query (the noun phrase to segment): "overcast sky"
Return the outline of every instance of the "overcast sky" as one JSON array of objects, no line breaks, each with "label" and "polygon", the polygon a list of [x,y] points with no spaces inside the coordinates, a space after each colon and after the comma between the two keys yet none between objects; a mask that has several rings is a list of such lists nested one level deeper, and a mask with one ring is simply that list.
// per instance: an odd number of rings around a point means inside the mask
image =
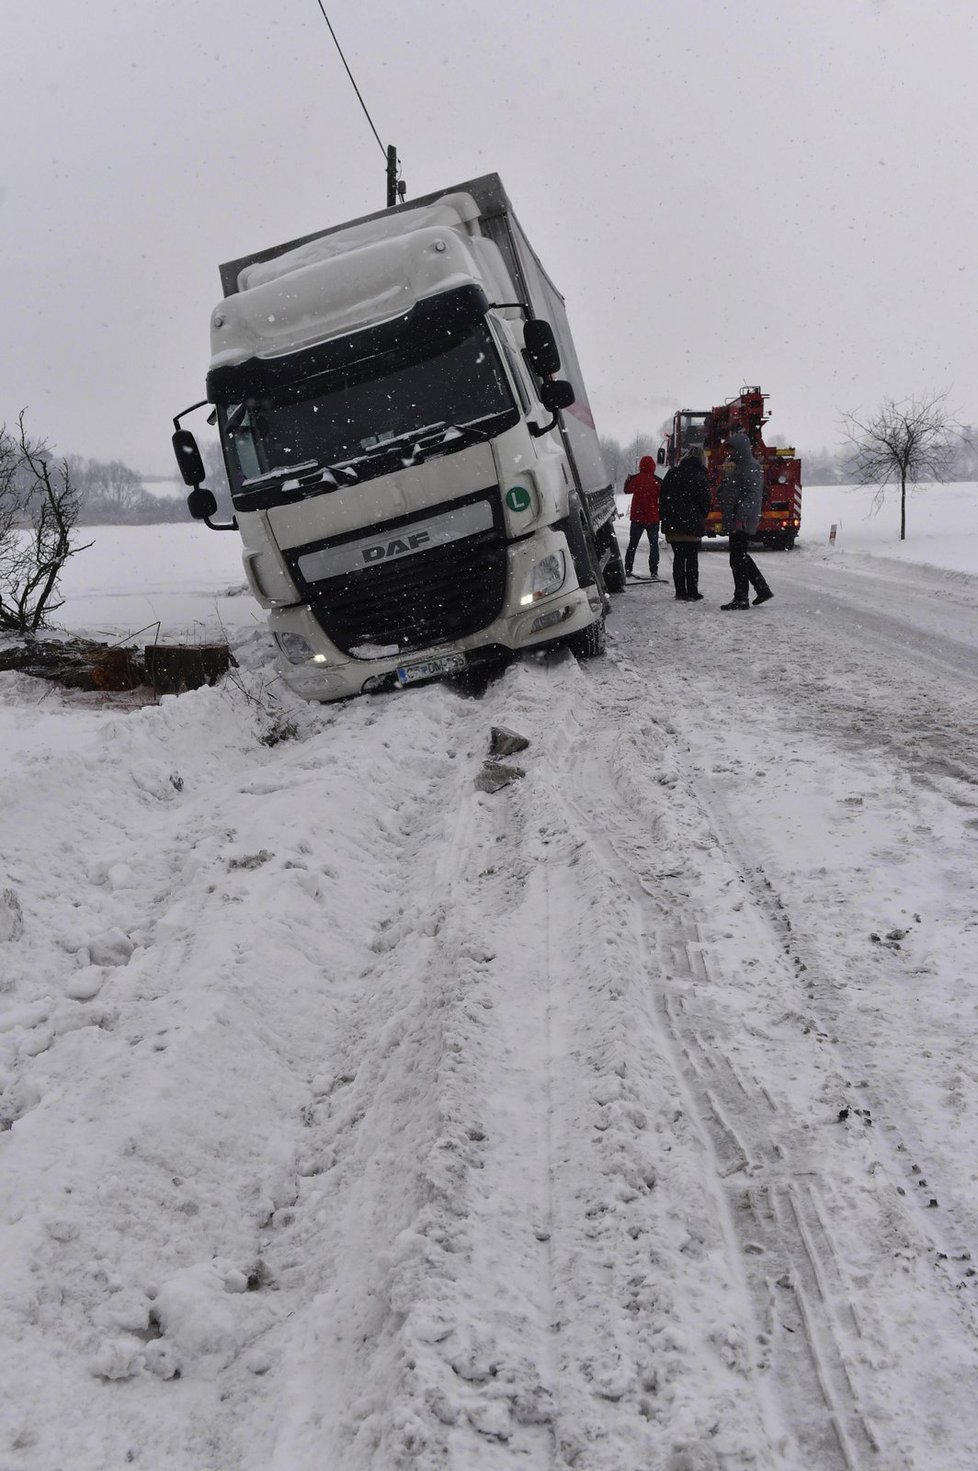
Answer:
[{"label": "overcast sky", "polygon": [[[841,412],[944,387],[965,421],[978,420],[978,210],[973,159],[978,141],[978,24],[971,0],[602,0],[323,0],[383,144],[397,144],[410,197],[499,171],[526,230],[567,302],[598,429],[623,441],[658,428],[675,407],[706,408],[757,382],[770,395],[771,431],[809,450],[839,443]],[[2,0],[4,51],[0,217],[2,224],[0,422],[28,406],[30,427],[67,452],[125,460],[144,473],[169,473],[172,415],[202,396],[219,262],[384,207],[386,165],[314,0]]]}]

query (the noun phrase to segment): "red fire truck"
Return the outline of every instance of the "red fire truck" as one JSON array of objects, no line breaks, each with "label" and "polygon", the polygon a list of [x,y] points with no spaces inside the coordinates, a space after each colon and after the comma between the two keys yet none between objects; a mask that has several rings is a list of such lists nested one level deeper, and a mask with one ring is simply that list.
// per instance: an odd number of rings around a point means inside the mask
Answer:
[{"label": "red fire truck", "polygon": [[762,512],[756,535],[757,540],[770,547],[788,549],[792,547],[799,532],[801,513],[801,466],[793,448],[769,447],[762,441],[762,427],[768,420],[764,405],[767,396],[757,387],[744,387],[737,397],[708,411],[681,410],[674,415],[672,431],[658,451],[658,463],[670,467],[678,463],[689,448],[699,444],[706,450],[713,504],[706,525],[706,536],[723,535],[717,492],[723,476],[729,438],[734,431],[741,430],[748,435],[755,456],[763,467],[765,485]]}]

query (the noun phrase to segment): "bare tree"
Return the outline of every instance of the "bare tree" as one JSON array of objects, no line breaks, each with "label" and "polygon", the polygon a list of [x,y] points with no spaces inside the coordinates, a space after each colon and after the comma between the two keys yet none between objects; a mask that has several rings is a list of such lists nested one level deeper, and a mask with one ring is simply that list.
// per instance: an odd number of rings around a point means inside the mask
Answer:
[{"label": "bare tree", "polygon": [[614,484],[620,489],[628,475],[637,470],[640,458],[647,455],[655,458],[658,445],[665,436],[665,432],[671,432],[671,420],[666,431],[658,435],[640,432],[624,447],[612,436],[600,436],[600,443],[605,466]]},{"label": "bare tree", "polygon": [[55,601],[60,574],[69,558],[85,548],[72,545],[72,535],[80,504],[65,461],[52,462],[46,443],[29,438],[25,428],[25,412],[20,412],[16,434],[0,425],[0,629],[33,634],[61,604]]},{"label": "bare tree", "polygon": [[655,459],[659,438],[655,434],[647,432],[638,432],[624,449],[623,454],[628,474],[638,470],[639,461],[642,457],[649,456]]},{"label": "bare tree", "polygon": [[844,421],[848,443],[847,471],[854,483],[879,486],[873,509],[882,507],[886,487],[891,481],[899,484],[901,501],[901,540],[906,538],[906,487],[921,481],[943,481],[949,478],[959,440],[959,429],[946,408],[946,391],[936,394],[924,394],[900,401],[887,398],[875,415],[865,420],[846,413]]},{"label": "bare tree", "polygon": [[817,450],[800,449],[798,453],[802,463],[805,485],[824,486],[842,483],[845,477],[844,472],[840,466],[838,454],[834,451],[824,447]]},{"label": "bare tree", "polygon": [[615,438],[608,436],[600,436],[600,445],[604,464],[613,484],[619,486],[628,470],[625,464],[622,448]]},{"label": "bare tree", "polygon": [[105,462],[95,459],[84,459],[78,456],[68,456],[66,461],[70,478],[78,494],[81,521],[91,524],[123,524],[147,519],[151,500],[137,473],[119,460]]}]

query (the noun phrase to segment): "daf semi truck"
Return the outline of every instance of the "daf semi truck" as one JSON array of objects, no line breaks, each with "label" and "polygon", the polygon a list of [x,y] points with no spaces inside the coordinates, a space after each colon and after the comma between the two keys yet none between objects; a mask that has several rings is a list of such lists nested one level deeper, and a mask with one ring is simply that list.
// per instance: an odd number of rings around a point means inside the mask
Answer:
[{"label": "daf semi truck", "polygon": [[[324,702],[423,681],[563,641],[584,657],[602,652],[609,591],[624,590],[624,572],[615,531],[614,487],[605,469],[564,305],[515,216],[498,175],[489,175],[222,265],[223,298],[212,314],[207,397],[175,417],[173,443],[193,515],[215,529],[239,532],[249,589],[268,614],[284,680],[300,696]],[[233,505],[233,519],[220,524],[195,437],[180,421],[207,407],[219,432]]]}]

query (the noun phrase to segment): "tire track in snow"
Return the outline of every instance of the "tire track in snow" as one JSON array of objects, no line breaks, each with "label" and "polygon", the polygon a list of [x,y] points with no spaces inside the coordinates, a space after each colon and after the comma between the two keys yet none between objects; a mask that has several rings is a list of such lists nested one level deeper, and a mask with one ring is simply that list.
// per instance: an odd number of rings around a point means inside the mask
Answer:
[{"label": "tire track in snow", "polygon": [[[552,911],[562,916],[550,962],[562,1006],[555,1056],[563,1061],[555,1118],[555,1285],[560,1306],[561,1397],[575,1410],[562,1421],[567,1464],[616,1470],[649,1466],[773,1466],[777,1460],[759,1401],[736,1269],[731,1271],[717,1199],[708,1179],[708,1159],[677,1099],[680,1088],[654,1004],[656,969],[654,944],[637,918],[632,875],[608,846],[605,829],[620,816],[604,763],[606,740],[601,728],[608,669],[593,680],[570,662],[555,661],[534,674],[533,698],[545,714],[545,767],[524,796],[547,840],[546,872]],[[649,865],[655,839],[636,838],[639,864]],[[578,1165],[576,1189],[559,1168],[571,1158]]]},{"label": "tire track in snow", "polygon": [[[974,631],[978,625],[978,578],[965,574],[928,576],[936,570],[880,560],[843,569],[801,558],[791,562],[791,596],[796,600],[814,599],[819,616],[835,623],[847,637],[855,632],[864,651],[874,647],[896,665],[902,661],[912,640],[915,669],[926,668],[941,679],[975,686],[977,676]],[[949,621],[947,614],[950,608],[956,610]]]},{"label": "tire track in snow", "polygon": [[[486,747],[491,711],[437,691],[425,695],[445,704],[457,760],[433,749],[431,778],[423,786],[411,772],[415,757],[401,742],[406,802],[389,834],[388,870],[397,876],[390,905],[349,1005],[348,1020],[328,1052],[314,1101],[308,1173],[289,1234],[274,1256],[313,1251],[317,1230],[324,1238],[293,1356],[297,1364],[318,1363],[322,1375],[307,1375],[281,1429],[275,1465],[319,1467],[326,1446],[331,1460],[350,1468],[497,1467],[519,1461],[545,1470],[553,1462],[553,1379],[549,1351],[548,1205],[545,1079],[515,1067],[511,1054],[518,976],[496,959],[519,902],[520,871],[498,856],[506,847],[506,795],[487,800],[471,786]],[[537,1055],[546,1050],[543,998],[522,1020]],[[397,706],[383,711],[396,741]],[[527,1187],[523,1199],[513,1195],[513,1174]]]},{"label": "tire track in snow", "polygon": [[[947,1279],[951,1299],[965,1327],[978,1338],[978,1276],[974,1264],[978,1251],[975,1224],[956,1209],[953,1192],[942,1183],[940,1168],[928,1159],[928,1150],[909,1116],[894,1117],[891,1104],[863,1080],[859,1085],[859,1107],[853,1107],[856,1117],[871,1121],[876,1131],[875,1147],[884,1159],[895,1188],[904,1199],[903,1211],[913,1220],[913,1231],[924,1245],[938,1278]],[[833,989],[822,963],[792,926],[788,905],[761,863],[747,859],[745,842],[719,789],[707,778],[699,775],[692,785],[717,837],[771,935],[804,988],[806,1003],[817,1011]],[[861,1069],[845,1040],[833,1033],[832,1050],[848,1080],[859,1075]],[[827,1040],[829,1022],[822,1022],[818,1033]],[[940,1205],[931,1209],[930,1201],[940,1201]]]},{"label": "tire track in snow", "polygon": [[[759,1370],[777,1381],[780,1411],[806,1463],[846,1471],[880,1465],[879,1440],[853,1386],[852,1364],[860,1357],[860,1329],[849,1302],[850,1290],[820,1202],[820,1186],[807,1180],[800,1189],[794,1177],[810,1173],[810,1164],[776,1136],[788,1122],[767,1089],[752,1073],[738,1068],[713,1026],[710,1000],[696,1004],[696,986],[723,984],[711,975],[711,955],[694,921],[676,919],[688,899],[668,873],[642,878],[643,861],[648,874],[649,848],[620,792],[609,786],[602,772],[614,769],[620,737],[603,733],[577,750],[570,802],[578,809],[582,831],[599,834],[607,823],[617,836],[593,839],[609,867],[630,890],[649,933],[656,936],[665,962],[656,1000],[685,1082],[691,1110],[710,1143],[727,1201],[728,1219],[761,1330]],[[609,681],[593,687],[596,705],[605,705],[604,720],[592,711],[591,730],[606,732],[622,722],[608,716]],[[762,963],[778,969],[776,947],[770,945]],[[891,1446],[887,1467],[903,1464],[901,1453]],[[597,812],[592,793],[606,787]],[[739,1181],[745,1174],[757,1181],[746,1188]]]},{"label": "tire track in snow", "polygon": [[[566,803],[568,763],[581,735],[574,709],[588,688],[572,660],[515,669],[478,707],[453,706],[460,759],[433,780],[425,802],[408,801],[390,835],[389,864],[406,880],[377,941],[313,1100],[310,1151],[291,1225],[267,1255],[275,1271],[293,1254],[319,1257],[303,1289],[293,1359],[300,1372],[279,1436],[276,1467],[318,1467],[324,1454],[352,1469],[575,1466],[576,1471],[644,1471],[650,1463],[675,1471],[693,1464],[741,1471],[774,1465],[755,1399],[742,1403],[749,1356],[712,1193],[702,1182],[703,1148],[676,1107],[676,1088],[647,984],[648,953],[632,922],[630,896],[606,874]],[[517,726],[533,738],[525,781],[489,799],[468,790],[492,720]]]},{"label": "tire track in snow", "polygon": [[[823,603],[861,633],[858,647],[833,646],[820,623],[809,661],[788,673],[781,656],[765,647],[755,653],[752,674],[758,691],[765,689],[783,727],[784,754],[793,751],[791,732],[815,713],[820,746],[827,746],[829,767],[835,747],[866,749],[881,764],[897,831],[902,818],[913,837],[930,838],[915,787],[967,812],[975,810],[974,738],[978,723],[975,659],[966,645],[939,635],[921,635],[908,618],[883,617],[883,633],[872,610],[864,625],[858,587],[848,600],[827,596]],[[924,1139],[911,1110],[898,1104],[873,1076],[872,1039],[848,1034],[844,998],[851,979],[852,952],[825,952],[818,906],[799,904],[801,879],[779,880],[774,866],[758,863],[742,781],[733,773],[742,813],[735,818],[728,801],[729,773],[715,755],[713,773],[690,772],[691,790],[757,914],[795,972],[797,1006],[803,1021],[830,1049],[846,1085],[840,1097],[856,1121],[872,1119],[876,1148],[901,1199],[900,1212],[913,1218],[915,1239],[934,1266],[936,1278],[947,1280],[955,1308],[968,1332],[978,1332],[978,1220],[972,1207],[956,1198],[951,1160]],[[659,673],[664,696],[680,703],[687,730],[712,723],[708,663],[705,679],[683,679],[681,687],[669,666]],[[921,638],[925,653],[932,645],[948,654],[925,700],[920,700],[917,658]],[[875,671],[874,648],[892,653],[902,623],[902,660],[866,699],[864,692]],[[931,821],[941,823],[940,808],[930,807]],[[958,867],[953,849],[946,858],[948,869]],[[931,610],[931,621],[946,618],[944,610]],[[736,706],[733,719],[750,718]],[[834,660],[835,666],[832,681],[824,675]],[[962,872],[971,856],[962,852]],[[971,658],[966,671],[957,661]]]},{"label": "tire track in snow", "polygon": [[[803,1247],[796,1270],[782,1281],[827,1304],[837,1338],[835,1347],[810,1316],[800,1326],[841,1372],[829,1376],[827,1402],[845,1407],[853,1390],[869,1439],[847,1433],[838,1454],[853,1459],[863,1443],[871,1464],[970,1466],[964,1387],[975,1371],[975,1281],[967,1222],[946,1228],[922,1196],[921,1180],[935,1184],[910,1114],[894,1118],[893,1100],[875,1098],[842,1041],[822,1004],[845,984],[824,974],[767,873],[751,860],[720,790],[677,745],[672,755],[687,811],[687,873],[677,868],[660,876],[682,914],[671,957],[687,983],[674,1009],[676,1036],[704,1103],[703,1116],[732,1185],[753,1171],[767,1192],[746,1205],[768,1227],[787,1228]],[[842,696],[817,673],[833,661],[817,640],[797,672],[788,670],[776,644],[759,648],[751,635],[750,685],[735,695],[742,648],[734,643],[731,666],[702,653],[696,624],[676,624],[675,660],[663,659],[655,679],[663,703],[674,702],[687,730],[743,723],[760,743],[758,774],[762,774],[767,718],[776,711],[791,729],[799,686],[820,685],[814,710],[821,726],[826,698],[841,745],[850,734]],[[746,1025],[754,1035],[776,1042],[789,1058],[807,1045],[813,1054],[804,1067],[824,1080],[812,1097],[811,1122],[790,1127],[784,1165],[772,1166],[763,1142],[774,1124],[774,1140],[784,1146],[788,1119],[766,1121],[759,1097],[750,1106],[760,1132],[743,1128],[743,1082],[715,1069],[716,1058],[743,1046]],[[903,706],[894,707],[895,752],[917,778],[926,763],[915,760],[921,719],[931,726],[935,712]],[[754,1091],[783,1103],[797,1091],[796,1077],[770,1049]],[[743,779],[755,770],[713,758],[739,796],[741,817],[749,823],[751,805]],[[888,686],[855,706],[881,732],[892,690]],[[818,1120],[840,1137],[835,1152],[818,1143]],[[855,654],[842,662],[846,677],[870,664]],[[948,729],[968,729],[967,700]],[[754,998],[750,1005],[725,1003],[722,991]],[[730,963],[739,947],[755,958],[745,967]],[[764,1256],[748,1251],[747,1264],[757,1277]],[[923,1425],[913,1405],[934,1405]],[[899,692],[903,671],[896,671],[892,687]],[[879,1458],[868,1448],[875,1439],[882,1447]],[[789,771],[795,746],[786,741]],[[935,1359],[928,1345],[943,1344]]]}]

